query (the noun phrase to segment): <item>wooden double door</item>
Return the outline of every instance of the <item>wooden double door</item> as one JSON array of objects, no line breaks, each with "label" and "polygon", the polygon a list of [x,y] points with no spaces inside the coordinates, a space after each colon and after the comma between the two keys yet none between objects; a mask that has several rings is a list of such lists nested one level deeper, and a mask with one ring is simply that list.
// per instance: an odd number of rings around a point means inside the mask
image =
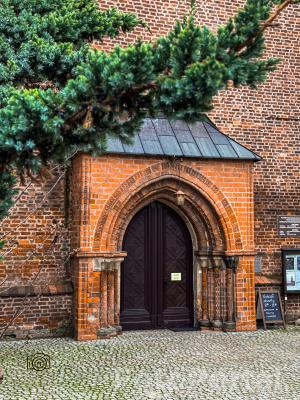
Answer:
[{"label": "wooden double door", "polygon": [[124,330],[133,329],[151,329],[185,327],[193,325],[193,255],[191,238],[188,230],[184,222],[175,211],[164,204],[159,202],[154,202],[138,212],[130,223],[125,234],[123,248],[127,252],[127,256],[121,267],[121,324]]}]

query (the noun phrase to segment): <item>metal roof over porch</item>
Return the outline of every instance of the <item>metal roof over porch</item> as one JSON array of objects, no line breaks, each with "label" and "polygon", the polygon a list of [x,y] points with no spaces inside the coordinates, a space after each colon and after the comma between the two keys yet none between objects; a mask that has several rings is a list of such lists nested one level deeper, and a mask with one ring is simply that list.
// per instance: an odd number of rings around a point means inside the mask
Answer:
[{"label": "metal roof over porch", "polygon": [[157,118],[146,118],[139,132],[135,134],[132,144],[128,145],[121,142],[120,139],[109,137],[107,145],[107,154],[119,153],[134,155],[163,156],[190,157],[196,158],[211,159],[249,160],[258,161],[262,159],[253,152],[221,132],[216,127],[210,120],[203,122],[197,122],[192,124],[179,120],[173,121],[163,117]]}]

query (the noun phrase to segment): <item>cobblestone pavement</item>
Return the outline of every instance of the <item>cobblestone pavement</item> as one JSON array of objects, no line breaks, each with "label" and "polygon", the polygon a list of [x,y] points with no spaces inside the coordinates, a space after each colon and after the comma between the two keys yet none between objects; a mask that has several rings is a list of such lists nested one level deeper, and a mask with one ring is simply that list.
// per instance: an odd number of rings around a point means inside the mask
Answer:
[{"label": "cobblestone pavement", "polygon": [[[202,333],[197,331],[175,333],[167,330],[153,331],[128,332],[117,338],[92,342],[79,343],[69,339],[51,339],[33,340],[28,343],[17,341],[0,343],[0,364],[5,370],[5,376],[0,388],[0,400],[66,400],[135,399],[139,400],[154,399],[204,399],[215,400],[219,399],[258,400],[268,399],[281,400],[300,400],[300,328],[290,328],[286,331],[282,330],[262,331],[251,333]],[[47,367],[41,371],[35,370]]]}]

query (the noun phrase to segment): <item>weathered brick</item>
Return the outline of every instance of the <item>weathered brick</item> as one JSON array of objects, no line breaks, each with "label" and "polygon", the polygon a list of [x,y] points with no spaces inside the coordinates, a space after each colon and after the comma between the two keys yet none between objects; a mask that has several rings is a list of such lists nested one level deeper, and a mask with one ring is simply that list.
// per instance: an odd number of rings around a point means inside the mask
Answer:
[{"label": "weathered brick", "polygon": [[[221,130],[263,157],[263,161],[255,164],[253,179],[249,171],[250,165],[231,162],[225,163],[206,161],[185,161],[185,173],[198,170],[214,184],[211,193],[217,205],[224,208],[221,214],[225,225],[231,226],[227,233],[228,243],[235,248],[254,249],[253,228],[255,237],[255,248],[262,261],[261,277],[267,278],[269,288],[281,288],[281,248],[300,248],[300,238],[280,238],[277,233],[277,215],[299,213],[300,206],[299,153],[299,70],[299,14],[295,13],[299,6],[288,7],[278,20],[278,24],[266,33],[267,55],[283,59],[278,68],[258,90],[231,88],[216,98],[214,111],[209,115]],[[73,186],[68,197],[72,202],[73,214],[65,203],[66,198],[63,182],[53,191],[45,203],[31,217],[29,214],[52,186],[58,175],[41,184],[33,183],[12,211],[10,217],[1,223],[1,233],[8,235],[5,260],[0,266],[0,279],[6,279],[3,285],[15,287],[28,285],[42,266],[37,283],[44,287],[43,301],[37,297],[36,302],[39,307],[34,315],[27,308],[14,325],[15,329],[25,329],[30,318],[30,326],[48,327],[59,322],[50,322],[50,316],[54,314],[57,321],[73,313],[69,294],[63,294],[59,283],[71,280],[70,267],[62,262],[70,252],[70,240],[73,249],[79,247],[81,251],[121,251],[117,231],[108,230],[110,226],[118,227],[115,217],[124,203],[120,196],[112,201],[111,196],[122,185],[122,196],[135,182],[147,183],[152,174],[162,175],[162,165],[157,158],[127,157],[109,156],[96,159],[81,155],[73,162]],[[105,0],[100,3],[101,7],[117,6],[121,9],[134,12],[147,21],[151,30],[139,27],[135,32],[121,36],[117,40],[122,46],[141,37],[145,40],[150,40],[169,31],[177,18],[181,18],[189,9],[190,1]],[[229,18],[244,1],[211,0],[205,1],[198,0],[197,20],[214,29]],[[255,324],[253,310],[254,295],[248,291],[254,282],[253,261],[241,260],[240,271],[242,281],[238,281],[239,306],[249,308],[243,311],[243,328],[252,330]],[[2,297],[0,286],[1,322],[8,321],[23,297]],[[294,318],[300,315],[300,296],[292,295],[287,300],[287,314]],[[49,250],[53,236],[53,221],[65,224],[53,249]],[[85,313],[88,293],[81,289],[74,296],[76,304],[82,306]],[[92,180],[86,195],[79,189],[84,185],[82,170],[89,171]],[[87,338],[91,337],[89,329],[84,326],[86,319],[82,317],[82,326],[77,329]],[[117,41],[106,40],[95,45],[109,50]],[[119,237],[123,232],[121,226],[131,214],[119,216]],[[94,290],[89,301],[98,303],[99,291]],[[85,276],[75,275],[73,281],[86,282]],[[61,315],[56,314],[59,307],[58,299],[64,303]],[[148,193],[142,191],[134,200],[138,202]],[[92,272],[89,277],[91,282],[100,279]],[[91,265],[85,262],[84,271],[91,271]],[[103,210],[108,208],[110,212],[103,219]],[[254,216],[253,211],[252,184],[254,188]],[[197,184],[197,178],[190,176],[190,181]],[[218,195],[218,189],[222,189],[223,198]],[[191,215],[191,219],[196,223],[196,217]],[[218,228],[211,228],[216,235]],[[47,287],[50,295],[44,293]],[[19,225],[26,218],[26,223]],[[274,283],[274,276],[279,283]]]}]

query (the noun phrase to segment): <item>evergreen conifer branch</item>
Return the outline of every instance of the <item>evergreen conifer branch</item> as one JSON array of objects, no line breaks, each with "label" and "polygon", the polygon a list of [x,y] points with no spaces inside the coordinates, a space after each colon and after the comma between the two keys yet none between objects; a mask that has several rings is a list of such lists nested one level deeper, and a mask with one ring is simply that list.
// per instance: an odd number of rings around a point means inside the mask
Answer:
[{"label": "evergreen conifer branch", "polygon": [[[128,143],[144,117],[146,111],[152,115],[162,110],[169,118],[180,118],[191,121],[201,119],[205,113],[213,109],[213,98],[231,82],[237,87],[243,85],[253,88],[265,81],[269,73],[275,69],[278,59],[264,59],[264,33],[287,6],[296,2],[291,0],[246,0],[245,7],[215,33],[205,26],[198,26],[195,21],[193,1],[190,15],[177,22],[168,35],[159,38],[153,43],[138,42],[125,48],[115,47],[110,53],[90,48],[88,41],[101,40],[105,35],[114,37],[121,32],[133,30],[141,22],[137,17],[115,10],[99,11],[96,0],[67,0],[62,4],[60,0],[4,0],[0,13],[0,219],[7,215],[15,190],[16,174],[35,177],[42,167],[54,162],[61,163],[75,148],[96,155],[105,151],[107,136],[115,136]],[[273,5],[277,7],[272,15]]]},{"label": "evergreen conifer branch", "polygon": [[294,0],[285,0],[285,1],[278,5],[274,11],[274,12],[262,25],[252,36],[248,37],[246,41],[240,45],[235,49],[236,53],[239,54],[247,47],[252,44],[255,40],[265,32],[265,30],[271,27],[273,23],[279,16],[289,5],[294,3],[295,4],[298,2]]}]

